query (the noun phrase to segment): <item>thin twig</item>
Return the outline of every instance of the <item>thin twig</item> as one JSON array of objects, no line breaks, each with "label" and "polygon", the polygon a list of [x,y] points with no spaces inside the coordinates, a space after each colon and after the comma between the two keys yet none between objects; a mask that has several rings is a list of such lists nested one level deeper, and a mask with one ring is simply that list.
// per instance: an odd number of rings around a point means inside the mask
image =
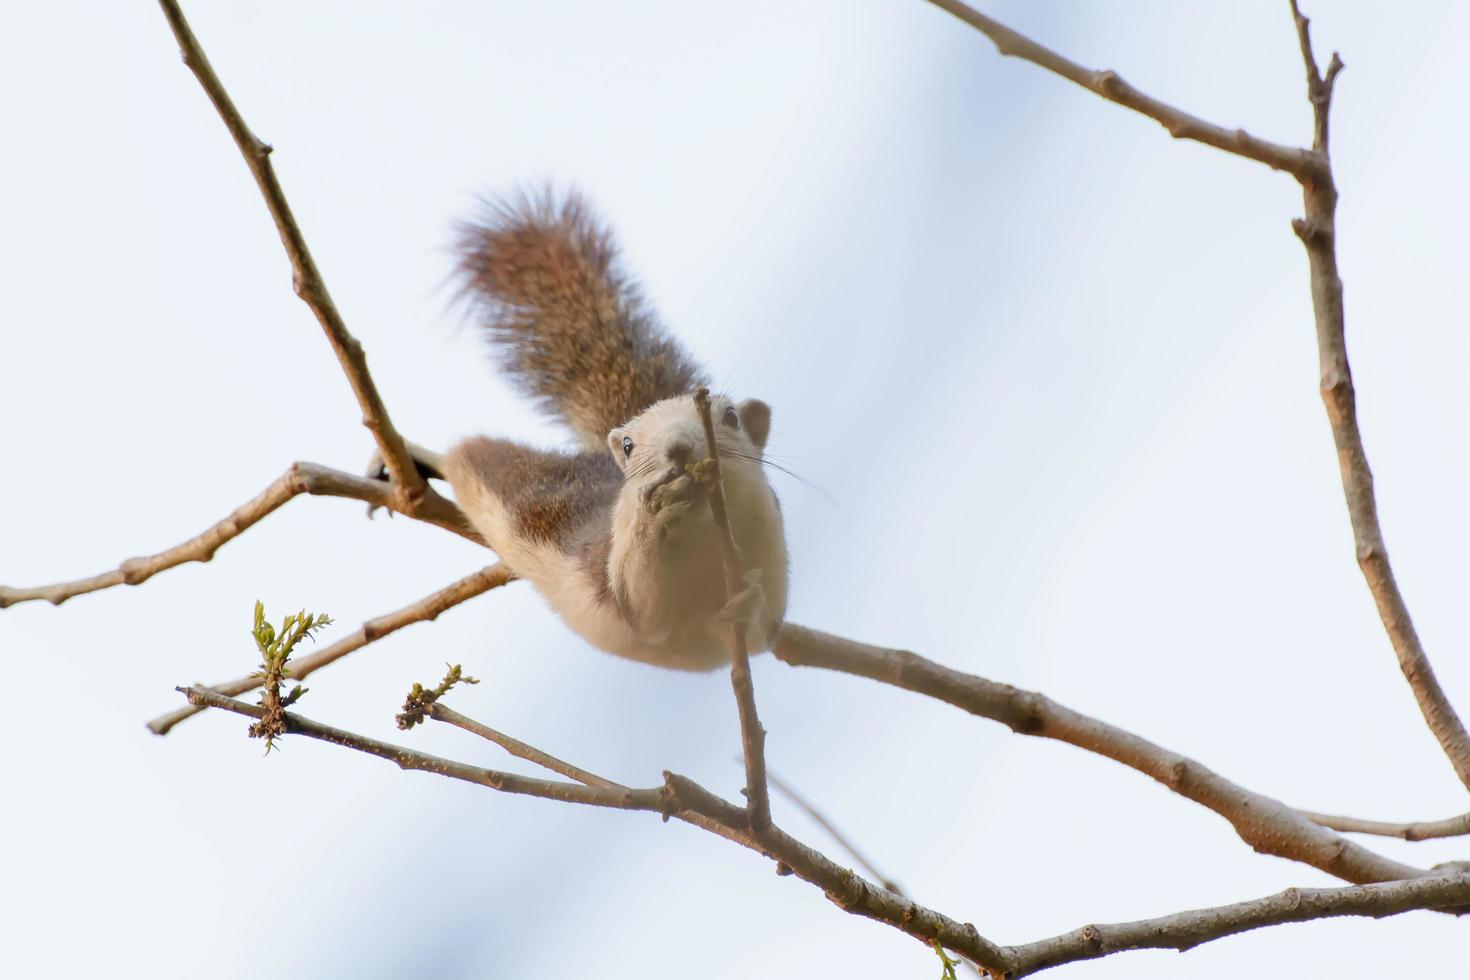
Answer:
[{"label": "thin twig", "polygon": [[[369,480],[312,463],[296,462],[261,493],[200,534],[165,551],[152,555],[129,559],[114,570],[82,579],[37,587],[20,588],[0,586],[0,608],[25,601],[46,600],[57,606],[71,597],[120,585],[139,585],[159,572],[190,562],[207,562],[225,544],[296,496],[303,494],[352,498],[396,510],[398,505],[391,488],[381,481]],[[411,516],[483,544],[453,502],[433,493],[433,499],[425,500]]]},{"label": "thin twig", "polygon": [[[449,724],[486,739],[500,746],[513,756],[520,758],[586,785],[608,788],[626,788],[621,784],[585,770],[456,711],[437,700],[426,707],[425,712],[431,719]],[[745,827],[728,828],[712,819],[696,813],[678,813],[676,818],[744,846],[753,846],[753,840]]]},{"label": "thin twig", "polygon": [[1151,777],[1178,794],[1204,806],[1225,818],[1252,849],[1307,864],[1354,884],[1422,877],[1424,870],[1389,860],[1316,824],[1285,804],[1237,785],[1199,763],[1125,731],[1062,706],[1043,695],[946,668],[913,653],[870,646],[787,623],[782,629],[773,653],[790,665],[816,667],[862,676],[936,698],[976,715],[1003,723],[1019,734],[1059,740],[1114,760]]},{"label": "thin twig", "polygon": [[[479,571],[398,610],[367,621],[355,632],[311,654],[287,663],[284,677],[300,680],[343,657],[411,624],[435,620],[441,613],[468,600],[514,580],[513,574],[502,564],[498,563]],[[153,719],[147,726],[155,735],[166,735],[178,724],[206,709],[193,704]],[[235,696],[260,687],[262,676],[256,673],[209,686],[211,690],[224,695]]]},{"label": "thin twig", "polygon": [[392,480],[395,509],[412,514],[429,489],[426,482],[418,471],[400,434],[396,431],[368,369],[363,348],[347,328],[326,287],[269,160],[272,148],[253,134],[214,71],[175,0],[160,0],[160,5],[179,45],[184,63],[192,71],[236,143],[263,196],[293,269],[293,290],[308,305],[323,328],[353,390],[363,414],[363,423],[373,435]]},{"label": "thin twig", "polygon": [[620,784],[580,768],[464,715],[437,701],[425,707],[425,712],[430,718],[449,724],[486,739],[500,746],[513,756],[531,762],[548,770],[585,785],[603,788],[628,788]]},{"label": "thin twig", "polygon": [[[346,747],[394,762],[402,769],[428,772],[510,793],[566,802],[620,809],[662,812],[667,808],[666,793],[660,789],[607,788],[537,779],[491,769],[474,767],[339,729],[288,712],[284,714],[287,731]],[[194,705],[220,709],[256,718],[262,717],[263,709],[198,686],[176,688]]]},{"label": "thin twig", "polygon": [[1158,918],[1126,923],[1089,925],[1060,936],[1006,949],[1015,964],[1014,978],[1066,963],[1137,949],[1174,949],[1181,952],[1229,935],[1280,924],[1340,916],[1385,917],[1413,910],[1456,907],[1470,903],[1470,874],[1461,871],[1408,880],[1321,889],[1289,888],[1273,896],[1217,907],[1180,912]]},{"label": "thin twig", "polygon": [[882,873],[857,847],[851,840],[839,830],[825,814],[802,796],[799,792],[773,772],[768,772],[769,782],[774,788],[807,814],[815,822],[862,868],[885,888],[895,894],[902,896],[906,893],[896,882]]},{"label": "thin twig", "polygon": [[1278,144],[1252,136],[1243,129],[1230,129],[1213,124],[1160,101],[1136,89],[1112,70],[1091,70],[1070,60],[983,14],[959,0],[928,0],[935,6],[946,11],[978,30],[993,42],[1000,54],[1025,60],[1091,91],[1105,99],[1133,110],[1159,123],[1175,138],[1196,141],[1291,174],[1302,181],[1317,171],[1319,162],[1311,152],[1300,148]]},{"label": "thin twig", "polygon": [[1304,216],[1292,224],[1307,253],[1320,365],[1320,392],[1329,420],[1337,452],[1342,483],[1353,533],[1357,560],[1400,665],[1427,724],[1443,748],[1463,785],[1470,789],[1470,735],[1442,688],[1425,653],[1390,564],[1377,511],[1373,480],[1357,419],[1355,391],[1346,348],[1343,291],[1335,251],[1335,210],[1338,197],[1329,161],[1328,122],[1334,83],[1344,64],[1335,53],[1324,75],[1319,72],[1310,39],[1309,22],[1293,0],[1291,5],[1306,73],[1308,94],[1314,117],[1314,152],[1323,163],[1312,179],[1303,179]]},{"label": "thin twig", "polygon": [[1456,837],[1470,834],[1470,812],[1441,820],[1397,823],[1326,814],[1303,810],[1299,812],[1313,822],[1336,831],[1356,833],[1395,838],[1411,841]]},{"label": "thin twig", "polygon": [[[764,748],[765,732],[758,718],[746,639],[746,625],[736,617],[730,626],[732,659],[731,678],[737,703],[746,771],[746,794],[750,828],[759,834],[771,821]],[[694,397],[704,430],[710,470],[709,500],[719,534],[723,560],[727,602],[733,599],[746,586],[744,572],[729,519],[723,486],[716,438],[711,414],[709,389],[700,387]]]}]

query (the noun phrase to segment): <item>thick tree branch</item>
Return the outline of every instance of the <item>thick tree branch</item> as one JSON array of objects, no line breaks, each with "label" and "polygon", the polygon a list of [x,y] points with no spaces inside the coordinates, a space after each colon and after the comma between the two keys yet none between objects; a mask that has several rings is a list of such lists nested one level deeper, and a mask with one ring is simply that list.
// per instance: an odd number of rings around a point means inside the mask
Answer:
[{"label": "thick tree branch", "polygon": [[1397,823],[1326,814],[1309,811],[1299,811],[1307,818],[1320,825],[1336,831],[1356,833],[1396,838],[1411,841],[1456,837],[1470,834],[1470,812],[1441,820]]},{"label": "thick tree branch", "polygon": [[1060,936],[1006,949],[1014,961],[1016,977],[1067,963],[1134,949],[1174,949],[1182,952],[1215,939],[1273,925],[1342,916],[1384,917],[1420,909],[1446,908],[1470,903],[1470,873],[1460,871],[1408,880],[1325,889],[1290,888],[1276,895],[1219,907],[1187,911],[1148,920],[1125,923],[1089,925]]},{"label": "thick tree branch", "polygon": [[[758,834],[771,823],[764,745],[765,733],[757,713],[746,638],[747,624],[736,617],[730,625],[732,662],[731,679],[737,703],[746,773],[746,793],[750,828]],[[719,534],[724,570],[727,602],[732,602],[746,587],[745,574],[728,516],[722,480],[716,436],[713,425],[709,390],[701,386],[694,395],[705,436],[709,469],[708,492],[710,505]]]},{"label": "thick tree branch", "polygon": [[[394,612],[364,622],[357,631],[309,655],[294,659],[286,665],[283,677],[299,681],[343,657],[411,624],[435,620],[441,613],[468,600],[514,580],[514,576],[505,565],[498,563],[479,571]],[[156,735],[166,735],[178,724],[206,709],[192,704],[149,721],[147,727]],[[263,676],[257,672],[227,682],[211,685],[209,689],[223,695],[234,696],[261,687]]]},{"label": "thick tree branch", "polygon": [[1421,877],[1426,871],[1389,860],[1318,825],[1282,803],[1232,783],[1201,764],[1130,733],[1064,707],[1040,694],[949,669],[908,651],[878,648],[789,624],[782,629],[774,654],[787,664],[823,668],[866,677],[933,697],[974,714],[1003,723],[1019,734],[1059,740],[1119,762],[1157,780],[1176,793],[1202,805],[1228,820],[1243,840],[1259,852],[1299,861],[1355,884]]},{"label": "thick tree branch", "polygon": [[1305,216],[1292,224],[1308,255],[1320,366],[1320,391],[1332,430],[1359,565],[1398,660],[1427,724],[1449,758],[1463,785],[1470,789],[1470,735],[1443,690],[1426,655],[1390,565],[1377,510],[1374,485],[1356,415],[1356,398],[1345,340],[1343,289],[1335,252],[1335,209],[1338,197],[1330,167],[1328,122],[1334,81],[1344,65],[1335,53],[1324,76],[1319,71],[1310,40],[1309,21],[1291,1],[1306,73],[1308,94],[1314,116],[1314,153],[1323,161],[1319,172],[1302,180]]},{"label": "thick tree branch", "polygon": [[272,148],[253,134],[214,71],[175,0],[160,0],[160,5],[179,45],[184,63],[193,72],[236,143],[263,196],[291,264],[294,290],[317,317],[350,383],[363,414],[363,423],[371,432],[392,479],[393,509],[413,515],[428,488],[391,420],[368,369],[362,345],[351,335],[331,298],[270,163]]},{"label": "thick tree branch", "polygon": [[[350,498],[397,510],[397,499],[388,484],[355,476],[312,463],[296,462],[264,491],[197,536],[157,554],[129,559],[112,571],[82,579],[37,587],[20,588],[0,586],[0,608],[26,601],[45,600],[58,605],[71,597],[119,585],[138,585],[160,572],[188,562],[208,562],[222,545],[239,535],[288,501],[301,494]],[[430,490],[411,516],[483,544],[454,503]]]},{"label": "thick tree branch", "polygon": [[959,0],[928,0],[935,6],[946,11],[978,30],[992,41],[1001,55],[1021,58],[1093,92],[1105,99],[1135,111],[1159,123],[1175,138],[1193,140],[1289,173],[1301,180],[1309,179],[1320,168],[1320,161],[1309,150],[1277,144],[1252,136],[1243,129],[1229,129],[1210,123],[1140,92],[1111,70],[1092,70],[1075,63],[981,13]]}]

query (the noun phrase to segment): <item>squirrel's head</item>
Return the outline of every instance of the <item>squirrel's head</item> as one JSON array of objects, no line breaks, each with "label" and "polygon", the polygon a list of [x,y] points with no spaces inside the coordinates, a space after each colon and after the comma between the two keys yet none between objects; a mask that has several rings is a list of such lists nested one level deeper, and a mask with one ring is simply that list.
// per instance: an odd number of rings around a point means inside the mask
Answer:
[{"label": "squirrel's head", "polygon": [[[692,395],[682,395],[659,401],[631,420],[611,431],[607,438],[608,447],[628,482],[642,482],[661,479],[672,470],[682,471],[685,464],[702,459],[707,454],[704,430]],[[755,399],[736,402],[721,394],[711,397],[711,411],[722,468],[727,475],[738,478],[745,473],[762,478],[763,453],[770,430],[771,409],[765,402]]]}]

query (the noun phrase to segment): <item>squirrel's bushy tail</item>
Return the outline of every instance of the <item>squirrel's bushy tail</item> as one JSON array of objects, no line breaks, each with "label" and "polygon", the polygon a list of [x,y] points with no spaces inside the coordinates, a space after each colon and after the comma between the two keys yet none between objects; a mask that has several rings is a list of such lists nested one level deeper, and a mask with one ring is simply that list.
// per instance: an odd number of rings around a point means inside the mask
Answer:
[{"label": "squirrel's bushy tail", "polygon": [[486,201],[478,217],[459,226],[457,275],[511,376],[548,411],[569,425],[589,449],[603,450],[608,432],[663,398],[686,393],[706,382],[703,371],[665,331],[621,268],[614,240],[580,196],[547,190],[506,201]]}]

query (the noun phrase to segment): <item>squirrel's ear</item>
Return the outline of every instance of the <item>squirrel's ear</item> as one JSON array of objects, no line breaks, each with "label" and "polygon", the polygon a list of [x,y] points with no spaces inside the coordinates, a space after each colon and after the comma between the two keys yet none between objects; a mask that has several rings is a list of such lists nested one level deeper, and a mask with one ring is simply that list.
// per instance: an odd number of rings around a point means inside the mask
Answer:
[{"label": "squirrel's ear", "polygon": [[612,429],[607,437],[607,445],[615,461],[621,469],[625,468],[626,460],[626,455],[623,444],[626,432],[622,427]]},{"label": "squirrel's ear", "polygon": [[753,444],[759,449],[763,450],[770,432],[771,418],[771,410],[769,404],[757,399],[749,399],[739,404],[738,409],[742,425]]}]

